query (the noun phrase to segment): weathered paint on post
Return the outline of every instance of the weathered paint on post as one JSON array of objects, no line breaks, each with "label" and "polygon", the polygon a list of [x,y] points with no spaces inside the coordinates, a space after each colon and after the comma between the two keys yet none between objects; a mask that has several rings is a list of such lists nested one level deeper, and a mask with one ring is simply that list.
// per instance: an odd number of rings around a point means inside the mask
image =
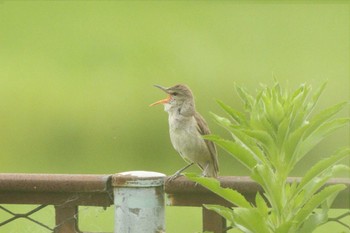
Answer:
[{"label": "weathered paint on post", "polygon": [[115,233],[165,233],[165,215],[164,211],[165,207],[164,194],[164,185],[165,175],[161,173],[141,171],[132,171],[120,173],[112,176],[112,184],[114,191],[115,219]]}]

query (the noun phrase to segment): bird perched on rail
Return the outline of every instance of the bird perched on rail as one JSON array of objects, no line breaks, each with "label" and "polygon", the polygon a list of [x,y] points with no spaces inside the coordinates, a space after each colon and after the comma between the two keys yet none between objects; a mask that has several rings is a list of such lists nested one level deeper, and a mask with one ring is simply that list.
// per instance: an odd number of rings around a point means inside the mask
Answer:
[{"label": "bird perched on rail", "polygon": [[183,171],[194,164],[198,165],[202,171],[202,175],[208,177],[217,177],[218,173],[218,161],[216,148],[213,142],[203,139],[203,136],[211,133],[207,124],[203,117],[196,111],[194,99],[192,92],[186,85],[180,84],[167,88],[157,85],[153,85],[168,94],[167,98],[156,102],[150,105],[151,106],[159,104],[164,104],[164,110],[168,112],[169,130],[171,142],[175,149],[188,164],[188,165],[178,171],[168,179],[170,181],[176,179],[181,173]]}]

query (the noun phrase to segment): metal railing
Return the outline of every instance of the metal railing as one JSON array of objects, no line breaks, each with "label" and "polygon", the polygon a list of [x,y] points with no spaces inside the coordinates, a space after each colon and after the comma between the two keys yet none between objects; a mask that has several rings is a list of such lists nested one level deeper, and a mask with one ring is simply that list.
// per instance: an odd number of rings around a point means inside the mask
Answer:
[{"label": "metal railing", "polygon": [[[0,212],[5,210],[11,217],[0,223],[0,227],[19,219],[24,218],[55,233],[80,233],[78,225],[78,206],[95,206],[108,207],[115,204],[115,225],[132,224],[136,221],[149,218],[152,213],[156,213],[152,221],[159,221],[154,226],[155,232],[164,232],[164,191],[167,196],[167,206],[187,206],[202,207],[202,219],[203,231],[226,232],[227,228],[225,220],[220,216],[213,212],[203,208],[202,204],[218,204],[231,207],[230,203],[204,188],[182,177],[170,182],[164,182],[164,175],[157,173],[121,173],[113,175],[70,175],[48,174],[0,174]],[[222,186],[232,188],[243,194],[249,201],[254,202],[256,192],[261,191],[261,187],[247,177],[224,176],[218,178]],[[326,185],[342,183],[346,185],[347,189],[341,192],[337,197],[332,208],[350,209],[350,179],[332,179]],[[49,205],[53,205],[55,209],[55,227],[50,227],[32,218],[32,214],[43,209]],[[39,205],[32,210],[24,214],[17,214],[4,207],[1,204],[28,204]],[[126,198],[132,197],[135,205],[142,203],[141,206],[125,207],[131,202],[125,202]],[[142,201],[146,203],[146,209],[152,208],[151,212],[143,211]],[[116,227],[114,232],[124,232],[121,228]],[[137,222],[138,227],[142,227],[143,222]],[[333,220],[342,223],[338,217]],[[132,216],[141,216],[134,220]],[[137,193],[135,187],[142,192]],[[149,224],[148,219],[145,224]]]}]

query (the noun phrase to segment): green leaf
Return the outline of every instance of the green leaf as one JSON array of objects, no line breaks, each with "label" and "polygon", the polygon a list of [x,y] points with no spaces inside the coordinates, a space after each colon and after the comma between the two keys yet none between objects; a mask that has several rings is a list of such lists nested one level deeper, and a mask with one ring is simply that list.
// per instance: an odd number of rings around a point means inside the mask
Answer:
[{"label": "green leaf", "polygon": [[318,101],[320,96],[323,92],[327,84],[327,82],[324,82],[318,89],[312,97],[311,101],[310,102],[307,106],[307,110],[308,114],[307,116],[309,116],[312,112]]},{"label": "green leaf", "polygon": [[235,88],[237,93],[241,99],[244,103],[244,106],[247,111],[249,111],[251,110],[253,105],[254,105],[254,99],[250,94],[249,95],[245,89],[236,85],[235,84]]},{"label": "green leaf", "polygon": [[213,113],[210,114],[214,117],[214,120],[221,126],[228,130],[229,128],[232,124],[230,120],[224,117],[219,116]]},{"label": "green leaf", "polygon": [[219,181],[213,178],[203,177],[201,177],[195,174],[187,173],[186,172],[186,177],[190,180],[191,180],[200,184],[214,193],[220,196],[231,203],[239,207],[251,208],[251,204],[246,200],[244,196],[235,190],[233,190],[229,188],[222,188]]},{"label": "green leaf", "polygon": [[298,161],[298,151],[300,151],[300,147],[302,144],[301,138],[304,133],[306,129],[306,126],[304,126],[299,128],[293,132],[289,134],[288,138],[283,146],[283,151],[285,152],[286,170],[289,171],[293,169],[295,165]]},{"label": "green leaf", "polygon": [[309,125],[306,132],[305,133],[304,138],[308,136],[323,124],[331,118],[341,110],[348,104],[347,102],[343,102],[328,108],[322,111],[316,115],[310,120]]},{"label": "green leaf", "polygon": [[292,117],[292,122],[291,120],[290,128],[291,132],[300,127],[305,123],[306,115],[307,117],[306,111],[306,107],[305,107],[307,99],[308,96],[311,89],[312,88],[303,84],[300,88],[298,92],[297,90],[295,96],[293,95],[292,99],[287,101],[291,102],[290,103],[292,110],[290,117]]},{"label": "green leaf", "polygon": [[272,137],[275,137],[276,133],[276,129],[274,126],[267,118],[265,113],[257,112],[252,112],[250,118],[250,128],[253,129],[265,131]]},{"label": "green leaf", "polygon": [[246,167],[250,170],[252,170],[257,163],[255,160],[253,155],[241,145],[238,144],[232,141],[223,139],[218,136],[212,135],[204,135],[203,138],[214,142],[219,146],[221,147],[229,153],[236,159]]},{"label": "green leaf", "polygon": [[264,199],[260,194],[261,193],[257,192],[255,200],[257,210],[260,212],[261,216],[263,216],[267,218],[268,216],[268,212],[269,210],[267,205]]},{"label": "green leaf", "polygon": [[332,167],[332,173],[335,174],[331,177],[335,177],[348,176],[350,173],[350,166],[348,166],[344,164],[337,164]]},{"label": "green leaf", "polygon": [[240,130],[239,128],[232,126],[228,128],[229,129],[237,144],[241,145],[244,148],[253,156],[257,163],[263,163],[261,162],[268,163],[265,156],[262,152],[260,148],[258,147],[257,142],[256,140],[245,133],[244,130]]},{"label": "green leaf", "polygon": [[265,131],[260,130],[248,129],[244,129],[240,131],[244,132],[247,135],[254,138],[261,143],[264,147],[265,148],[269,150],[275,147],[274,139],[272,138],[270,134],[269,134]]},{"label": "green leaf", "polygon": [[273,233],[269,228],[266,222],[267,219],[261,216],[257,209],[236,208],[235,210],[234,208],[234,225],[242,231],[248,233]]},{"label": "green leaf", "polygon": [[299,88],[295,90],[293,94],[291,96],[291,101],[294,101],[300,97],[305,90],[305,86],[306,86],[304,82],[303,84],[301,84]]},{"label": "green leaf", "polygon": [[290,131],[290,123],[291,119],[289,117],[285,117],[280,123],[278,126],[276,141],[277,147],[282,148],[282,147],[287,139],[288,136]]},{"label": "green leaf", "polygon": [[282,98],[281,96],[279,84],[277,84],[271,89],[271,93],[270,96],[263,95],[263,101],[265,105],[266,112],[269,120],[277,129],[285,115],[285,111],[283,105],[284,100],[280,99]]},{"label": "green leaf", "polygon": [[270,167],[265,164],[258,164],[253,170],[252,175],[251,173],[251,178],[261,185],[266,193],[265,194],[273,209],[274,208],[279,214],[282,209],[282,202],[281,204],[282,198],[281,187],[284,187],[279,177],[274,174]]},{"label": "green leaf", "polygon": [[338,185],[334,185],[326,187],[321,191],[313,196],[305,205],[304,207],[303,207],[298,211],[293,219],[293,221],[299,223],[299,227],[303,223],[305,219],[307,219],[312,212],[323,203],[328,201],[329,198],[334,199],[334,196],[338,194],[338,193],[346,188],[347,187],[343,184],[336,184]]},{"label": "green leaf", "polygon": [[350,120],[349,118],[339,118],[324,123],[309,135],[303,142],[297,157],[297,161],[298,161],[307,153],[319,143],[327,136],[331,133],[340,128],[346,125]]},{"label": "green leaf", "polygon": [[292,233],[296,232],[293,228],[294,223],[290,221],[286,221],[284,222],[275,229],[274,233]]},{"label": "green leaf", "polygon": [[312,232],[319,226],[327,222],[328,216],[327,211],[328,213],[328,207],[327,210],[320,213],[314,213],[309,216],[304,222],[301,227],[298,233],[308,233]]},{"label": "green leaf", "polygon": [[241,131],[245,134],[255,139],[256,143],[256,145],[263,154],[263,156],[270,158],[267,161],[265,158],[261,158],[261,160],[265,160],[267,163],[270,159],[273,164],[274,164],[278,155],[279,155],[278,150],[275,145],[274,139],[267,132],[262,130],[242,129]]},{"label": "green leaf", "polygon": [[316,177],[321,175],[324,171],[330,168],[337,163],[346,157],[350,155],[350,149],[348,148],[344,148],[337,150],[333,155],[320,161],[313,166],[304,176],[301,180],[297,188],[296,192],[300,192],[307,184],[313,181]]},{"label": "green leaf", "polygon": [[231,107],[222,102],[223,101],[217,100],[217,102],[225,112],[229,114],[236,123],[240,125],[246,125],[246,118],[244,114],[238,111],[237,111]]}]

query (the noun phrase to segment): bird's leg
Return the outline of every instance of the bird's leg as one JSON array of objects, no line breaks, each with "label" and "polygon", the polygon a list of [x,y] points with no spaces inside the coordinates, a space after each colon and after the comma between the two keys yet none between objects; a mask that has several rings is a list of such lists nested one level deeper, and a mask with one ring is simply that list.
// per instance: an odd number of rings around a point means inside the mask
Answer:
[{"label": "bird's leg", "polygon": [[213,175],[211,174],[207,174],[211,171],[209,171],[210,167],[209,169],[210,165],[210,163],[208,162],[203,170],[202,174],[200,175],[203,177],[210,177]]},{"label": "bird's leg", "polygon": [[209,166],[209,163],[207,163],[207,164],[203,170],[201,177],[202,175],[202,177],[206,177],[207,175],[207,170]]},{"label": "bird's leg", "polygon": [[168,182],[170,182],[174,180],[180,176],[181,175],[181,171],[182,172],[194,164],[193,162],[189,164],[179,170],[173,174],[173,175],[168,178]]}]

